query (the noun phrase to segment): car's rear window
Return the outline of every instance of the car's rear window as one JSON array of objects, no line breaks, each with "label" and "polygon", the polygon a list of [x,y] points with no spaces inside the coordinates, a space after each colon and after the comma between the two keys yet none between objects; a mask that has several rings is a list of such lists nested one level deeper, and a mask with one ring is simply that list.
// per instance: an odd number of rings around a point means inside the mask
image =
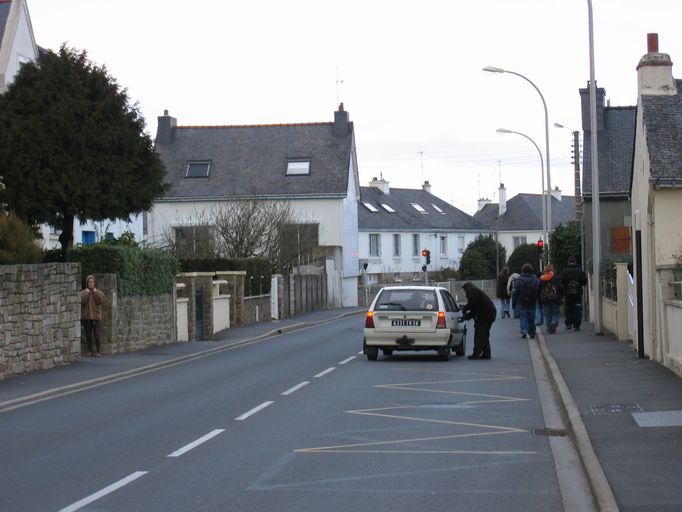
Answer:
[{"label": "car's rear window", "polygon": [[400,289],[394,290],[383,290],[378,298],[375,306],[375,310],[380,311],[438,311],[438,303],[436,295],[433,290]]}]

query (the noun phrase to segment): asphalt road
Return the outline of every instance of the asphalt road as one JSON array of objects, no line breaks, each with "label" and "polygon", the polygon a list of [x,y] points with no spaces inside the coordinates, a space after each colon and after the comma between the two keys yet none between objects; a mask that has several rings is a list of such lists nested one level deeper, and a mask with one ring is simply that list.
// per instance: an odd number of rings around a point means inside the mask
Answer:
[{"label": "asphalt road", "polygon": [[571,475],[572,460],[551,446],[540,401],[552,396],[537,379],[528,342],[506,334],[517,330],[499,320],[493,327],[493,360],[473,362],[462,357],[440,362],[434,353],[404,353],[370,362],[361,354],[362,318],[356,316],[241,346],[204,358],[17,409],[0,413],[0,491],[2,510],[21,511],[313,511],[554,511],[566,506],[566,493],[584,492]]}]

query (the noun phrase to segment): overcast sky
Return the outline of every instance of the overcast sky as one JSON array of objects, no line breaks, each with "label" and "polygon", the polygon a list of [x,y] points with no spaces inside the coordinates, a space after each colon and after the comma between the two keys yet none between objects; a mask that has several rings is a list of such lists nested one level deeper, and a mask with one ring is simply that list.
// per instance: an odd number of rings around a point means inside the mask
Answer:
[{"label": "overcast sky", "polygon": [[[587,0],[544,0],[351,0],[332,2],[324,0],[27,0],[38,45],[55,50],[64,42],[77,49],[86,49],[93,62],[106,67],[140,107],[152,136],[156,133],[156,118],[167,108],[180,125],[221,125],[331,121],[340,100],[355,124],[361,186],[380,174],[394,187],[418,188],[424,179],[433,184],[433,193],[473,215],[479,196],[496,200],[500,180],[506,185],[508,198],[520,192],[541,193],[540,161],[536,148],[520,135],[495,133],[501,127],[527,134],[545,153],[545,123],[541,99],[531,85],[515,75],[483,73],[482,68],[491,65],[520,73],[535,83],[544,96],[549,111],[551,183],[570,196],[574,194],[570,131],[552,127],[555,121],[573,129],[581,129],[579,88],[588,86],[589,68]],[[682,3],[678,0],[593,0],[596,77],[612,106],[636,105],[636,66],[646,51],[646,33],[659,32],[660,52],[669,53],[674,63],[682,57]]]}]

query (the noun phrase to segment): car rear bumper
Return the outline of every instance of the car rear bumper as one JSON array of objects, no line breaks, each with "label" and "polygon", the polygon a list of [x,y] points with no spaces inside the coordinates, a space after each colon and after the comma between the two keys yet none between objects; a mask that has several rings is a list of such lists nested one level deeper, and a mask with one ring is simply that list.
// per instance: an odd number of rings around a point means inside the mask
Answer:
[{"label": "car rear bumper", "polygon": [[449,341],[451,332],[447,329],[439,329],[432,333],[416,332],[395,332],[391,333],[381,332],[377,333],[372,329],[365,329],[364,335],[365,345],[370,346],[397,348],[402,348],[414,350],[422,348],[427,349],[447,346]]}]

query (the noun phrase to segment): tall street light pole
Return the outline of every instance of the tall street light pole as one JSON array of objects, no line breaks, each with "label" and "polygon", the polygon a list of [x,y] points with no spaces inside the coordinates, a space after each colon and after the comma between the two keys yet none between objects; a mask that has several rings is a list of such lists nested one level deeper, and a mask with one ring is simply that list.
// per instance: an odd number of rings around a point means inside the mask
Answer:
[{"label": "tall street light pole", "polygon": [[601,301],[601,276],[600,265],[601,261],[600,204],[599,197],[600,193],[598,164],[597,127],[596,87],[595,74],[594,49],[593,16],[591,0],[587,0],[588,8],[589,34],[589,57],[590,79],[589,87],[590,107],[591,153],[592,203],[592,227],[593,249],[593,292],[594,330],[595,334],[602,334]]},{"label": "tall street light pole", "polygon": [[[522,74],[513,71],[491,66],[483,68],[483,71],[495,73],[508,73],[519,77],[525,80],[534,88],[541,98],[544,110],[545,122],[545,157],[546,167],[547,187],[544,198],[546,206],[545,210],[546,214],[546,223],[550,234],[552,230],[551,199],[551,184],[550,161],[549,136],[549,132],[548,109],[544,97],[538,87],[532,81]],[[547,246],[548,253],[549,255],[549,240],[547,237],[544,241]]]},{"label": "tall street light pole", "polygon": [[521,136],[525,138],[531,142],[538,152],[541,165],[541,170],[542,186],[543,194],[541,203],[542,205],[542,209],[543,241],[547,242],[548,232],[547,234],[546,211],[546,207],[544,189],[545,191],[543,155],[540,149],[533,139],[523,133],[510,130],[503,128],[498,128],[496,131],[501,134],[516,134]]}]

